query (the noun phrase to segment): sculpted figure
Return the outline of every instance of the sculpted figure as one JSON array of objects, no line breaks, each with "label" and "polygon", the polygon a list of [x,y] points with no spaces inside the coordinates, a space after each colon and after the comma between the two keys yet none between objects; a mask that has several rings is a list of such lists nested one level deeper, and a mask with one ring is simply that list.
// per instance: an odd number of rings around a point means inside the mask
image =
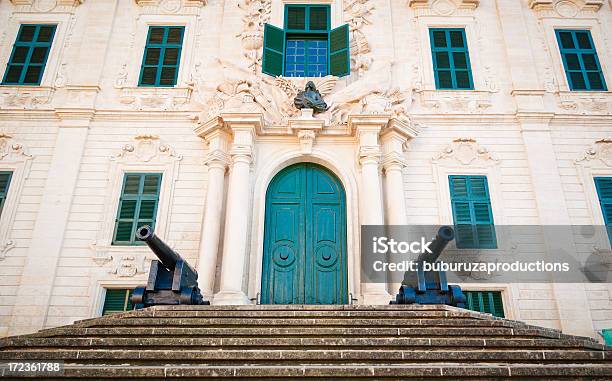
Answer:
[{"label": "sculpted figure", "polygon": [[324,112],[329,108],[323,99],[321,94],[316,88],[314,82],[310,81],[306,85],[305,90],[299,91],[297,95],[294,99],[294,104],[296,108],[300,109],[309,108],[314,110],[314,113],[319,113]]}]

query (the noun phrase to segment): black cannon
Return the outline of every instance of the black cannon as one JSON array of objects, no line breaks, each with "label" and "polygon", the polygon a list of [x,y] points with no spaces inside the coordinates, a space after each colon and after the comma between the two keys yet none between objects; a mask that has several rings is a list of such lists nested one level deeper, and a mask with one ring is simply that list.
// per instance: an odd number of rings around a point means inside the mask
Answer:
[{"label": "black cannon", "polygon": [[458,285],[448,285],[445,272],[441,271],[424,271],[423,267],[424,263],[434,263],[438,258],[449,242],[453,240],[455,235],[452,227],[448,226],[440,227],[436,236],[429,246],[431,253],[427,252],[420,254],[417,260],[417,272],[406,272],[395,301],[391,301],[390,304],[444,304],[464,308],[466,299],[461,289]]},{"label": "black cannon", "polygon": [[151,261],[147,286],[137,287],[134,291],[131,300],[135,307],[139,308],[157,305],[206,305],[211,304],[203,299],[197,284],[198,274],[179,254],[174,251],[159,238],[150,226],[146,225],[139,228],[136,233],[136,238],[146,243],[153,252],[160,259]]}]

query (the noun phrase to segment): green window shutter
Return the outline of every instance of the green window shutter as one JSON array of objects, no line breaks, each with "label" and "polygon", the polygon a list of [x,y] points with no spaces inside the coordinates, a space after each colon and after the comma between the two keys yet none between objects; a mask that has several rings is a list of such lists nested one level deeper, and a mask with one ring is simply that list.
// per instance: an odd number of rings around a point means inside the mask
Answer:
[{"label": "green window shutter", "polygon": [[140,244],[135,237],[135,233],[138,228],[145,225],[155,226],[162,174],[131,174],[125,174],[124,179],[115,226],[113,245],[133,245]]},{"label": "green window shutter", "polygon": [[284,30],[273,26],[269,24],[265,24],[264,31],[264,49],[262,67],[263,73],[275,76],[283,75],[284,52],[285,46],[285,34]]},{"label": "green window shutter", "polygon": [[8,193],[8,191],[10,183],[12,176],[12,172],[0,172],[0,217],[2,216],[2,212]]},{"label": "green window shutter", "polygon": [[464,291],[462,292],[465,294],[467,303],[467,309],[474,311],[490,314],[497,317],[504,317],[503,301],[501,292],[497,291]]},{"label": "green window shutter", "polygon": [[430,39],[435,80],[437,89],[473,90],[473,81],[466,36],[464,29],[437,29],[430,29]]},{"label": "green window shutter", "polygon": [[285,28],[291,30],[306,30],[306,24],[307,6],[292,6],[290,5],[286,7],[285,24]]},{"label": "green window shutter", "polygon": [[329,19],[328,15],[329,7],[323,7],[311,6],[309,9],[309,31],[325,31],[329,30]]},{"label": "green window shutter", "polygon": [[102,314],[105,315],[122,312],[128,311],[134,309],[131,301],[132,289],[106,289],[105,297],[104,302]]},{"label": "green window shutter", "polygon": [[607,91],[607,87],[604,79],[602,70],[591,34],[589,30],[555,30],[555,32],[569,87],[573,91]]},{"label": "green window shutter", "polygon": [[349,34],[349,28],[348,24],[346,24],[334,29],[330,32],[329,45],[330,58],[329,59],[330,74],[339,77],[345,76],[350,74],[350,57]]},{"label": "green window shutter", "polygon": [[594,179],[604,221],[607,228],[608,235],[612,245],[612,177],[598,177]]},{"label": "green window shutter", "polygon": [[457,248],[470,248],[493,249],[497,247],[496,237],[490,200],[486,176],[449,176],[449,186],[451,198],[451,204],[456,234],[456,242]]},{"label": "green window shutter", "polygon": [[40,85],[56,29],[56,25],[24,24],[20,27],[5,73],[2,84],[13,85]]},{"label": "green window shutter", "polygon": [[181,26],[155,26],[149,28],[140,75],[139,86],[172,87],[176,85],[180,63],[181,54],[185,28]]}]

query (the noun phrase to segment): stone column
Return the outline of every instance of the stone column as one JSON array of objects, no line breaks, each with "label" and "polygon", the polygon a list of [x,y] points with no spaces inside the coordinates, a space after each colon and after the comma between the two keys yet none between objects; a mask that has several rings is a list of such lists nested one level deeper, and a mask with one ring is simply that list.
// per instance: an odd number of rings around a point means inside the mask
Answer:
[{"label": "stone column", "polygon": [[383,167],[385,174],[385,207],[386,223],[389,225],[407,225],[406,207],[404,188],[403,169],[406,165],[406,161],[403,155],[403,147],[407,140],[404,135],[396,131],[391,130],[386,132],[381,136],[381,140],[383,147]]},{"label": "stone column", "polygon": [[228,150],[230,135],[228,131],[222,129],[222,124],[214,123],[212,132],[208,127],[203,131],[196,129],[196,133],[207,141],[209,152],[205,160],[205,164],[208,168],[207,192],[201,236],[198,264],[197,268],[199,286],[206,300],[212,300],[219,247],[225,189],[225,173],[230,161]]},{"label": "stone column", "polygon": [[[360,225],[384,225],[381,173],[380,169],[382,153],[379,141],[379,133],[387,124],[389,119],[382,116],[359,116],[351,118],[350,122],[355,129],[358,141],[358,157],[361,170],[360,192],[359,197],[361,208]],[[362,283],[362,303],[372,305],[378,304],[387,305],[391,299],[386,283]]]},{"label": "stone column", "polygon": [[248,242],[250,223],[251,180],[250,172],[253,159],[253,153],[256,123],[240,117],[223,119],[229,125],[233,135],[233,142],[230,149],[231,163],[229,178],[223,249],[223,254],[220,284],[220,292],[214,296],[214,304],[250,304],[249,300],[243,289],[246,261],[248,253]]}]

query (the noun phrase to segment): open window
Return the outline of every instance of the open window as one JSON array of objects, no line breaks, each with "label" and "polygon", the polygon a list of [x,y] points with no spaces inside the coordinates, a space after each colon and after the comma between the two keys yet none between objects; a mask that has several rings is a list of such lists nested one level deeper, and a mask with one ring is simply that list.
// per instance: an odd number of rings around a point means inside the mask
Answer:
[{"label": "open window", "polygon": [[341,77],[350,74],[349,26],[346,24],[331,30],[330,13],[330,7],[326,5],[287,5],[285,9],[284,29],[282,29],[265,23],[264,34],[264,47],[262,71],[267,74],[274,76],[299,77],[319,77],[330,75]]}]

